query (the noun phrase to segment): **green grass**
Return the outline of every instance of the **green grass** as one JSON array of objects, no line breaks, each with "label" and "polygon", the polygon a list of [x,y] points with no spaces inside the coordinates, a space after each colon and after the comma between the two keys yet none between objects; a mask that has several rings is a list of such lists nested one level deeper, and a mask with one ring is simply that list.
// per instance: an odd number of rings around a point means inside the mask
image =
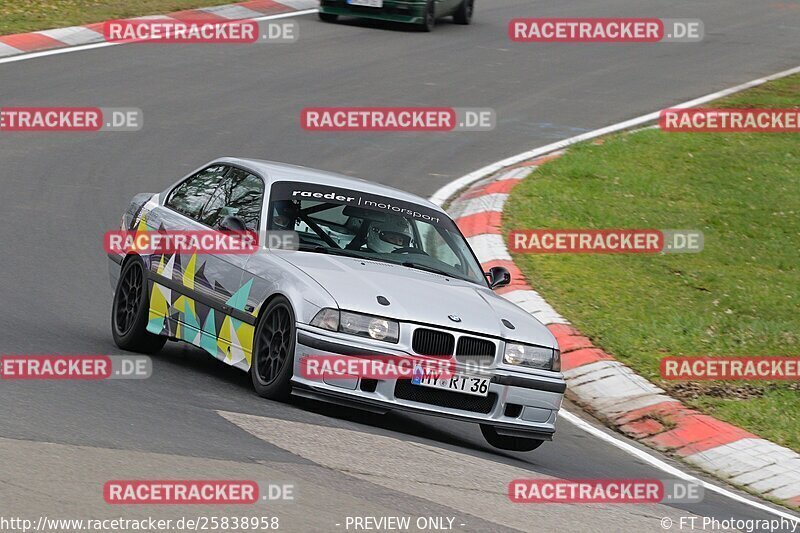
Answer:
[{"label": "green grass", "polygon": [[[504,215],[504,229],[571,228],[620,228],[701,229],[705,235],[705,250],[700,254],[644,255],[515,255],[514,260],[546,299],[598,345],[692,406],[800,452],[800,383],[756,383],[726,382],[681,384],[659,380],[659,360],[666,355],[800,355],[800,134],[724,134],[666,133],[653,129],[634,133],[613,135],[600,142],[577,145],[563,157],[543,166],[514,190]],[[800,76],[794,76],[715,102],[711,107],[797,107],[800,100]]]},{"label": "green grass", "polygon": [[64,0],[1,0],[0,5],[0,35],[19,33],[99,22],[111,19],[167,13],[187,9],[232,3],[237,0]]}]

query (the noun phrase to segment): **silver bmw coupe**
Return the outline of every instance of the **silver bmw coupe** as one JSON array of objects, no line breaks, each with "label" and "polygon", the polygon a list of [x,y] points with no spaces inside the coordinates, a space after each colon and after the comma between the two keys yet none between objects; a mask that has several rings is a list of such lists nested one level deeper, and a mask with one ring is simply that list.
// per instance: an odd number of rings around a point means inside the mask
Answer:
[{"label": "silver bmw coupe", "polygon": [[[552,439],[566,384],[560,371],[560,353],[553,334],[532,316],[493,291],[511,282],[508,270],[499,266],[485,272],[453,220],[439,207],[415,195],[367,181],[306,168],[259,160],[222,158],[201,167],[159,194],[136,194],[122,218],[122,230],[143,232],[212,232],[251,231],[263,236],[275,231],[295,235],[296,247],[272,246],[269,238],[252,253],[142,253],[130,250],[109,253],[111,282],[115,290],[112,312],[112,334],[117,345],[125,350],[154,354],[169,340],[187,342],[250,374],[256,393],[268,399],[284,399],[292,394],[377,412],[403,410],[478,423],[489,444],[505,450],[529,451]],[[310,377],[301,372],[302,359],[312,356],[369,357],[375,355],[391,358],[439,357],[451,361],[453,372],[444,378],[382,379],[357,375]]]}]

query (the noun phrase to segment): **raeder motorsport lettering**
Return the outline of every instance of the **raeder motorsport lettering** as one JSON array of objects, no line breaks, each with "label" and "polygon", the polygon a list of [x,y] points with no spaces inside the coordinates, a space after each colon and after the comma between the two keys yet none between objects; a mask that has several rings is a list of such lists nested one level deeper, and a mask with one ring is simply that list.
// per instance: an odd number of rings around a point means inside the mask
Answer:
[{"label": "raeder motorsport lettering", "polygon": [[351,190],[305,183],[293,182],[278,182],[273,185],[270,198],[271,202],[287,200],[314,200],[345,205],[351,205],[409,217],[434,224],[444,224],[450,226],[448,219],[442,220],[440,213],[424,206],[387,197],[366,194]]}]

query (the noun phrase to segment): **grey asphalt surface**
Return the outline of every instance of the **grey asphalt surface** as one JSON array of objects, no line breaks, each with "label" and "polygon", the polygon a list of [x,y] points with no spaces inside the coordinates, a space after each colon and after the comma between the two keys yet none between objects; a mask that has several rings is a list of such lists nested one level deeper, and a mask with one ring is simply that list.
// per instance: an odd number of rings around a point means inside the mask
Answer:
[{"label": "grey asphalt surface", "polygon": [[[137,133],[0,133],[0,303],[0,353],[117,353],[110,334],[111,292],[101,240],[102,233],[117,226],[120,214],[134,193],[159,191],[203,162],[222,155],[264,158],[336,171],[392,185],[425,196],[455,178],[501,158],[800,64],[800,4],[723,0],[690,1],[586,0],[535,2],[519,0],[479,0],[475,24],[466,28],[442,21],[433,34],[421,34],[396,25],[363,21],[327,25],[310,16],[300,17],[300,40],[297,44],[239,46],[125,45],[0,65],[0,106],[57,106],[138,107],[144,110],[144,129]],[[171,343],[154,360],[154,376],[147,381],[0,383],[0,438],[176,456],[309,467],[309,461],[236,427],[216,414],[220,410],[357,430],[427,444],[543,474],[561,477],[666,478],[664,474],[562,422],[556,440],[529,454],[498,453],[485,445],[476,426],[402,414],[379,417],[304,401],[282,404],[260,400],[250,389],[247,376],[182,345]],[[519,16],[700,18],[705,22],[706,40],[695,44],[615,45],[533,45],[508,42],[506,22]],[[494,107],[499,127],[493,132],[421,134],[335,134],[303,132],[298,121],[302,107],[327,105]],[[704,516],[765,518],[769,516],[712,494],[702,504],[679,508]],[[563,529],[594,530],[585,520],[565,521]],[[631,520],[640,511],[629,506]]]}]

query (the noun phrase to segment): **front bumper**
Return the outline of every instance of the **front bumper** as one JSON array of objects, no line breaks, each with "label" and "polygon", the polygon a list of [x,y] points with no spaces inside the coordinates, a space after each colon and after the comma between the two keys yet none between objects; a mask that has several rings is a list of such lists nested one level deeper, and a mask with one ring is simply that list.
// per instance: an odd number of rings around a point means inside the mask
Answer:
[{"label": "front bumper", "polygon": [[351,16],[397,22],[417,24],[424,21],[426,0],[384,0],[382,8],[355,6],[349,4],[344,0],[322,0],[319,9],[321,13],[345,16]]},{"label": "front bumper", "polygon": [[551,441],[555,430],[556,417],[561,405],[566,384],[560,374],[536,375],[525,372],[516,372],[503,368],[492,368],[486,371],[492,376],[488,397],[482,397],[412,385],[409,380],[369,380],[356,377],[318,380],[304,379],[300,373],[301,359],[306,356],[376,354],[401,357],[414,356],[401,346],[382,343],[331,332],[298,323],[298,336],[294,361],[293,394],[377,412],[401,410],[496,426],[499,433]]}]

